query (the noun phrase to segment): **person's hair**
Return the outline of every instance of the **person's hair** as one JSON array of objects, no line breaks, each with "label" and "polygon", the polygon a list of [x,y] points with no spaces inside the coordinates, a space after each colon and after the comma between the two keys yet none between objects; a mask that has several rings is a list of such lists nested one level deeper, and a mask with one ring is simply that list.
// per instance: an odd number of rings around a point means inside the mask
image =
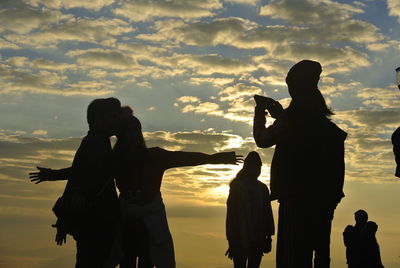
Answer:
[{"label": "person's hair", "polygon": [[289,92],[292,98],[292,100],[288,108],[290,110],[295,110],[297,113],[308,112],[320,114],[326,117],[329,117],[335,113],[327,106],[324,98],[318,87],[318,83],[322,69],[322,68],[319,62],[308,60],[302,60],[294,65],[289,71],[286,78],[286,82],[289,88]]},{"label": "person's hair", "polygon": [[87,111],[87,121],[89,125],[89,129],[93,129],[98,127],[98,124],[100,124],[105,115],[114,109],[119,109],[121,108],[121,104],[119,100],[115,98],[111,97],[109,98],[101,98],[93,100],[88,106]]},{"label": "person's hair", "polygon": [[[119,132],[117,135],[117,141],[114,147],[114,151],[122,158],[140,158],[147,148],[145,142],[143,135],[142,130],[141,124],[137,117],[133,116],[133,109],[128,106],[123,106],[121,109],[121,126]],[[132,132],[133,135],[127,139],[120,137],[121,133]]]},{"label": "person's hair", "polygon": [[[231,179],[230,186],[238,182],[246,179],[251,180],[256,180],[260,174],[260,172],[258,171],[262,164],[261,159],[258,153],[254,151],[251,151],[246,157],[242,168],[232,180]],[[255,171],[253,170],[258,169],[256,173],[250,171]]]}]

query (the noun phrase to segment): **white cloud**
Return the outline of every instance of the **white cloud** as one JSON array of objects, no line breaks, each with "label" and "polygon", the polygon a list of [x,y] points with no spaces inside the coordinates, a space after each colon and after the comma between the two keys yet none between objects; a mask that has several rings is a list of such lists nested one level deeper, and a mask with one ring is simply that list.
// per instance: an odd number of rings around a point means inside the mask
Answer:
[{"label": "white cloud", "polygon": [[20,9],[12,8],[14,9],[4,9],[0,10],[0,32],[14,32],[20,34],[24,34],[28,33],[34,29],[58,22],[64,19],[69,19],[73,16],[69,15],[65,15],[58,11],[54,11],[45,9],[38,10],[34,9],[30,9],[29,7],[25,7]]},{"label": "white cloud", "polygon": [[398,109],[400,106],[400,96],[398,88],[394,86],[386,88],[367,88],[361,89],[357,91],[357,96],[363,100],[363,104],[370,108],[381,109]]},{"label": "white cloud", "polygon": [[[258,56],[253,59],[259,63],[261,68],[282,75],[282,67],[286,68],[289,64],[305,58],[309,58],[321,61],[330,73],[335,72],[344,72],[361,67],[370,66],[367,54],[360,52],[353,44],[369,45],[379,43],[383,38],[376,26],[363,21],[350,19],[337,23],[322,25],[315,25],[299,27],[279,25],[260,26],[253,22],[239,18],[221,18],[208,22],[185,23],[181,21],[169,20],[155,23],[156,32],[151,34],[139,34],[137,38],[159,43],[171,42],[177,44],[184,44],[196,46],[209,46],[226,45],[244,49],[264,48],[267,53],[263,56]],[[351,43],[344,47],[343,43]]]},{"label": "white cloud", "polygon": [[213,77],[191,77],[189,81],[190,83],[195,85],[199,85],[203,83],[209,83],[216,87],[221,87],[231,83],[235,81],[235,80],[236,79],[227,77],[225,78],[219,77],[215,78]]},{"label": "white cloud", "polygon": [[97,49],[89,49],[87,50],[74,50],[67,53],[68,56],[77,58],[77,62],[81,65],[95,67],[100,67],[114,69],[128,69],[136,65],[136,61],[129,55],[121,52],[117,50]]},{"label": "white cloud", "polygon": [[231,101],[235,100],[239,98],[251,96],[258,94],[262,94],[262,90],[259,87],[246,85],[242,83],[239,83],[232,86],[226,88],[218,93],[218,95],[221,95],[220,100],[223,101]]},{"label": "white cloud", "polygon": [[297,24],[312,24],[329,23],[347,20],[354,14],[364,13],[362,9],[358,7],[347,4],[335,2],[330,0],[275,0],[260,9],[260,15],[265,16],[269,16],[275,19],[283,19],[290,23]]},{"label": "white cloud", "polygon": [[200,99],[198,97],[192,96],[183,96],[176,99],[176,100],[183,103],[195,103],[200,102]]},{"label": "white cloud", "polygon": [[106,6],[108,6],[115,2],[115,0],[92,0],[88,1],[74,0],[23,0],[27,3],[33,6],[37,7],[42,5],[48,8],[57,9],[59,9],[64,8],[62,9],[80,8],[91,9],[97,11]]},{"label": "white cloud", "polygon": [[400,123],[400,118],[398,110],[363,110],[359,110],[341,111],[336,113],[336,118],[349,122],[353,127],[366,127],[372,130],[390,128],[397,127]]},{"label": "white cloud", "polygon": [[35,130],[31,133],[34,135],[38,135],[41,136],[42,135],[46,135],[49,133],[45,130]]},{"label": "white cloud", "polygon": [[398,18],[399,24],[400,22],[400,2],[397,0],[387,0],[387,6],[389,11],[389,15],[393,16],[397,16]]},{"label": "white cloud", "polygon": [[399,47],[400,45],[400,41],[392,40],[388,40],[390,41],[377,42],[371,43],[366,45],[367,49],[371,51],[383,52],[388,49],[395,47]]},{"label": "white cloud", "polygon": [[84,42],[99,43],[106,40],[113,39],[113,37],[129,33],[135,30],[129,23],[119,19],[113,19],[102,17],[97,19],[77,18],[72,18],[62,23],[52,25],[48,25],[37,32],[34,32],[28,35],[9,34],[5,36],[9,41],[27,46],[40,47],[54,46],[61,42]]},{"label": "white cloud", "polygon": [[17,45],[4,39],[5,38],[0,37],[0,49],[18,49],[21,48]]},{"label": "white cloud", "polygon": [[224,2],[233,3],[239,4],[243,4],[255,6],[261,1],[259,0],[224,0]]},{"label": "white cloud", "polygon": [[88,95],[95,96],[108,94],[113,92],[114,85],[109,81],[102,80],[100,81],[82,81],[74,83],[67,83],[67,76],[53,71],[43,70],[38,70],[26,68],[19,68],[15,66],[17,65],[29,66],[32,63],[21,57],[14,57],[6,64],[0,64],[0,94],[10,94],[19,95],[25,93],[43,94],[62,95],[66,96],[75,95]]},{"label": "white cloud", "polygon": [[34,59],[31,63],[31,67],[33,68],[40,69],[44,69],[56,71],[63,71],[72,69],[76,69],[78,67],[74,64],[71,64],[63,62],[56,62],[49,60],[48,60],[41,58],[37,58],[39,59]]},{"label": "white cloud", "polygon": [[216,11],[222,8],[222,3],[218,0],[172,0],[168,1],[158,0],[153,1],[139,0],[135,0],[124,2],[121,7],[114,9],[114,13],[127,18],[132,21],[141,21],[148,20],[155,17],[176,17],[186,19],[214,16]]},{"label": "white cloud", "polygon": [[370,64],[367,54],[362,53],[348,46],[341,48],[336,48],[328,45],[312,44],[292,44],[292,45],[277,47],[272,53],[275,57],[296,62],[305,59],[315,60],[320,62],[323,67],[324,73],[326,75],[333,73],[344,72],[357,68],[369,66]]},{"label": "white cloud", "polygon": [[255,71],[258,68],[249,61],[232,58],[225,58],[221,56],[215,54],[203,55],[194,55],[190,54],[188,55],[178,54],[180,55],[175,55],[169,58],[160,59],[159,63],[165,62],[166,59],[171,66],[183,66],[186,68],[191,69],[198,74],[204,75],[208,75],[216,73],[227,74],[241,74],[247,72]]},{"label": "white cloud", "polygon": [[223,113],[218,104],[217,103],[207,102],[203,102],[201,103],[193,105],[191,104],[184,106],[181,111],[184,113],[195,112],[193,113],[202,114],[216,116],[221,116],[224,114]]}]

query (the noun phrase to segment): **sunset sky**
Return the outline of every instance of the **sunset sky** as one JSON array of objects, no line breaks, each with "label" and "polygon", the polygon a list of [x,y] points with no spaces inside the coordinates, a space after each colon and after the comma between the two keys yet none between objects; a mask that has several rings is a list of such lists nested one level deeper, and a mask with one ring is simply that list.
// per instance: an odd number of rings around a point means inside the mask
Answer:
[{"label": "sunset sky", "polygon": [[[400,268],[400,180],[394,177],[395,165],[390,139],[391,134],[400,124],[400,93],[395,83],[395,70],[400,64],[400,0],[274,0],[89,0],[0,0],[0,267],[28,268],[73,267],[75,244],[70,236],[66,246],[57,247],[54,242],[55,231],[49,226],[56,221],[50,209],[63,190],[65,182],[46,183],[35,185],[29,182],[27,175],[36,165],[57,168],[69,166],[82,137],[87,133],[86,107],[93,98],[115,96],[124,104],[132,106],[142,123],[148,145],[174,150],[199,151],[209,153],[234,150],[243,155],[255,149],[263,156],[263,170],[260,180],[269,184],[269,168],[274,149],[257,149],[252,137],[253,95],[258,94],[273,97],[287,107],[290,100],[284,80],[288,69],[300,59],[318,60],[324,66],[319,86],[328,103],[336,113],[332,120],[347,132],[345,197],[337,208],[332,230],[332,268],[346,268],[342,233],[347,224],[354,224],[353,213],[362,207],[379,226],[377,235],[385,268]],[[232,268],[231,261],[224,256],[227,245],[225,237],[225,204],[229,189],[228,183],[241,167],[230,165],[210,165],[170,170],[164,177],[162,189],[174,241],[178,268]],[[263,257],[263,267],[274,267],[275,251]],[[273,202],[274,216],[277,223],[277,203]]]}]

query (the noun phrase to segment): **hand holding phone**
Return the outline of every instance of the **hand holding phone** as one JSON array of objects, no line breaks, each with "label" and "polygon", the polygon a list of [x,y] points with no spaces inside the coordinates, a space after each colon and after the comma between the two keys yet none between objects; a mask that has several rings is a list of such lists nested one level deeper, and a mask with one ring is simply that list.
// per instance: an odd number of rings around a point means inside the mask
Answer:
[{"label": "hand holding phone", "polygon": [[262,108],[268,110],[271,116],[272,117],[276,119],[284,110],[281,104],[273,99],[268,97],[257,95],[255,95],[254,98],[255,101],[257,106]]}]

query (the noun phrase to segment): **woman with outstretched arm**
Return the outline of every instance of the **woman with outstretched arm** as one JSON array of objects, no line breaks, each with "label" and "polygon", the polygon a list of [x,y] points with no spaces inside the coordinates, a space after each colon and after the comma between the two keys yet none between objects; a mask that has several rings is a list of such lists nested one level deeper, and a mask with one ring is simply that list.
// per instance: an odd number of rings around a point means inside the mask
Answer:
[{"label": "woman with outstretched arm", "polygon": [[[234,152],[207,154],[196,152],[168,151],[159,147],[147,148],[142,134],[140,121],[132,115],[132,111],[127,106],[123,112],[123,126],[114,149],[114,154],[116,165],[116,182],[120,192],[121,209],[125,224],[124,233],[132,233],[132,238],[125,242],[125,249],[130,248],[141,250],[148,249],[151,264],[158,268],[166,268],[175,267],[173,243],[169,229],[160,189],[164,172],[171,168],[209,164],[236,164],[242,161],[241,156],[237,156]],[[122,264],[132,262],[132,251],[125,253]],[[128,265],[122,267],[133,267]]]}]

